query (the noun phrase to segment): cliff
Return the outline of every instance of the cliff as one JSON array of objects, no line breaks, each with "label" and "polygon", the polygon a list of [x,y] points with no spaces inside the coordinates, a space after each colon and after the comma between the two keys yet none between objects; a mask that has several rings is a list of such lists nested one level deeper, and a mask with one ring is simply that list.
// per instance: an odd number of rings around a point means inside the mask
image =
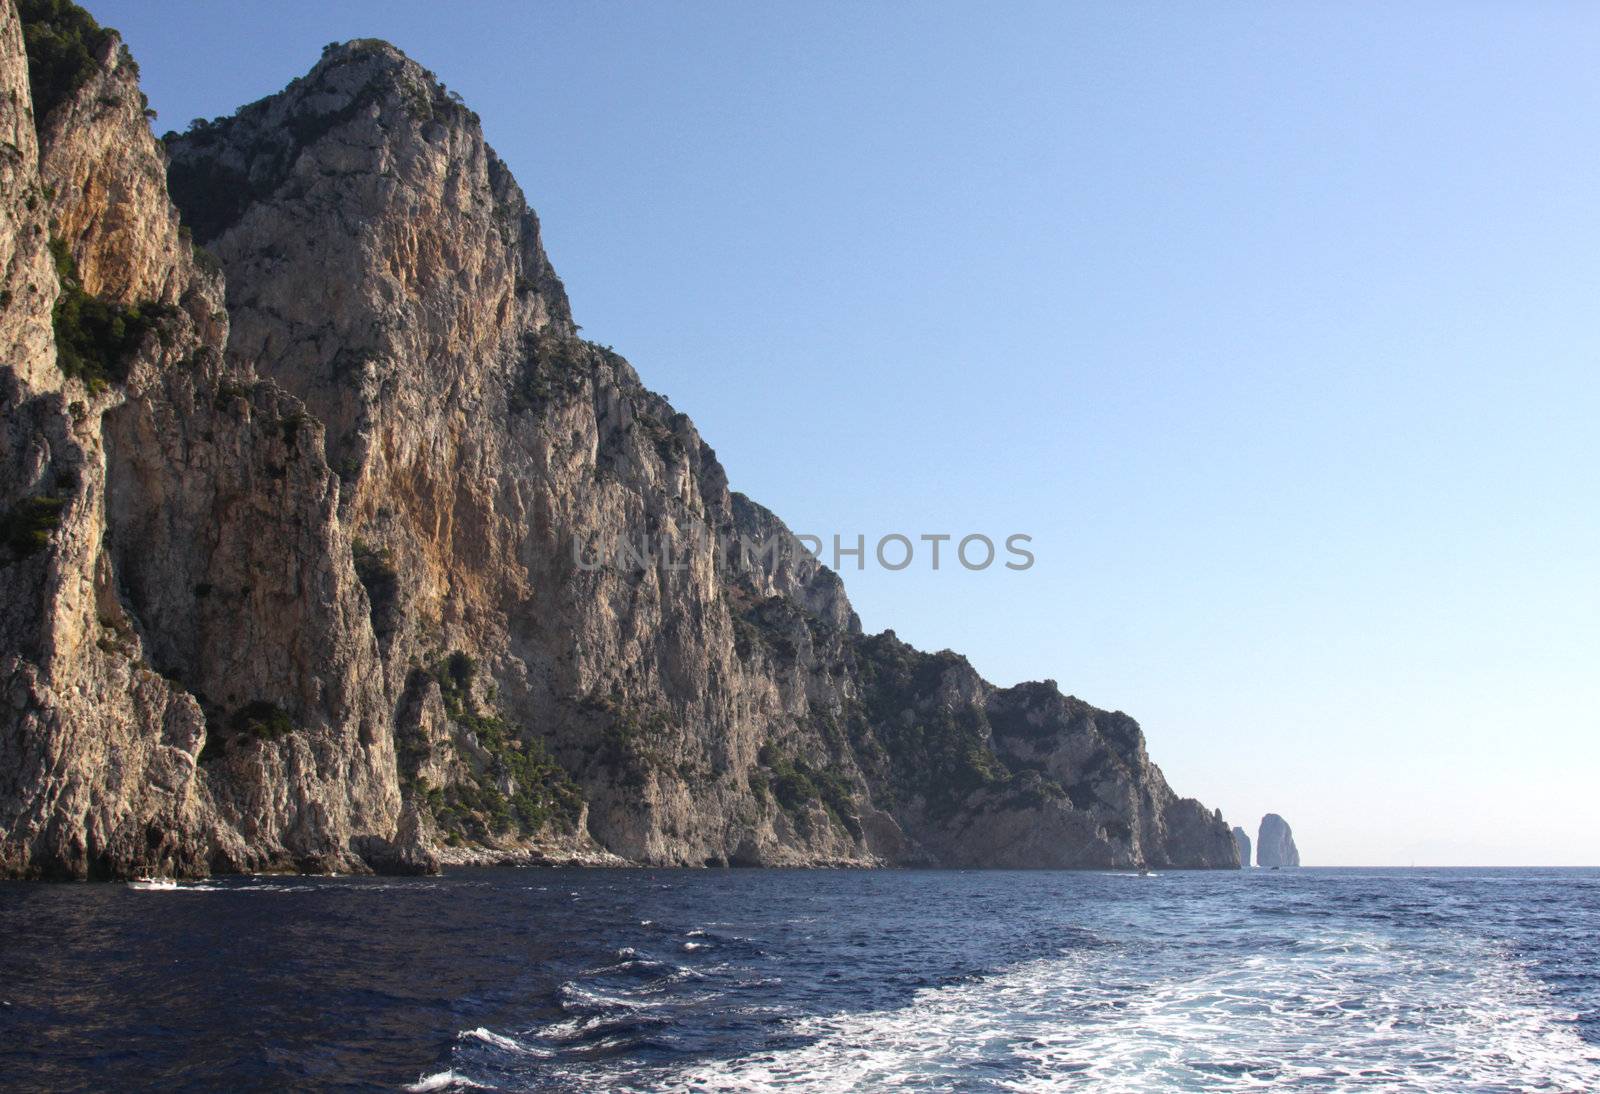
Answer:
[{"label": "cliff", "polygon": [[1258,831],[1257,854],[1258,865],[1262,867],[1299,867],[1300,859],[1290,826],[1282,817],[1270,812],[1263,817]]},{"label": "cliff", "polygon": [[1231,830],[1237,849],[1240,869],[1249,869],[1252,863],[1251,841],[1247,833],[1240,827],[1236,826]]},{"label": "cliff", "polygon": [[[1020,866],[1237,866],[1235,845],[1220,815],[1170,791],[1132,718],[1099,710],[1042,682],[997,689],[954,652],[921,653],[887,633],[864,635],[837,576],[806,557],[757,553],[741,567],[739,544],[788,534],[776,516],[738,493],[698,431],[612,350],[580,340],[533,214],[468,108],[391,45],[365,39],[330,48],[308,74],[238,114],[155,140],[127,50],[70,4],[26,3],[27,30],[8,1],[0,41],[6,221],[1,225],[0,492],[0,874],[81,876],[279,869],[418,871],[503,857],[582,862]],[[622,541],[643,557],[591,567],[583,551]]]}]

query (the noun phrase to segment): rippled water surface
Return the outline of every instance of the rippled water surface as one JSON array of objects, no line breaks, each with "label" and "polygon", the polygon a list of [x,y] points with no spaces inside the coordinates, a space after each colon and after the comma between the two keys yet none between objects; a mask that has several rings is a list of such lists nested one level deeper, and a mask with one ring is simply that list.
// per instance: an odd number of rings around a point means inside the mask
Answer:
[{"label": "rippled water surface", "polygon": [[440,879],[235,879],[163,893],[103,885],[0,885],[0,1089],[683,1090],[1259,1090],[1600,1091],[1600,871],[1312,870],[1136,875],[1085,873],[749,871],[461,871]]}]

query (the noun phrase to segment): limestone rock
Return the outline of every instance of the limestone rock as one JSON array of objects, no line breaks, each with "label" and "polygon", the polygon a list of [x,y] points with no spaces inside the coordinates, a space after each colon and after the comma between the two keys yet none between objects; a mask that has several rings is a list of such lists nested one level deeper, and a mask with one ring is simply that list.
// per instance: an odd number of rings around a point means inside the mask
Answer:
[{"label": "limestone rock", "polygon": [[1252,866],[1251,847],[1251,841],[1247,833],[1241,827],[1235,826],[1232,830],[1233,837],[1238,850],[1239,864],[1241,869],[1248,869]]},{"label": "limestone rock", "polygon": [[1257,850],[1257,862],[1260,867],[1299,867],[1300,860],[1290,827],[1282,817],[1274,813],[1268,813],[1262,819],[1258,833]]},{"label": "limestone rock", "polygon": [[[1170,790],[1132,717],[1099,710],[1045,682],[997,689],[954,652],[919,652],[889,633],[864,636],[838,576],[800,553],[766,550],[790,535],[777,516],[739,493],[698,431],[613,351],[581,340],[531,210],[468,108],[392,45],[367,39],[336,46],[283,92],[158,143],[149,135],[131,61],[115,37],[95,37],[94,72],[34,124],[16,9],[6,0],[0,40],[0,123],[14,151],[0,154],[0,259],[8,300],[0,326],[0,519],[0,873],[27,876],[272,869],[428,871],[442,862],[1236,867],[1240,856],[1221,815]],[[126,318],[115,344],[89,339],[54,307],[61,294],[73,305]]]},{"label": "limestone rock", "polygon": [[[215,869],[362,869],[356,843],[401,838],[392,733],[365,601],[337,515],[338,482],[323,458],[322,429],[295,398],[223,358],[228,333],[221,276],[190,249],[166,194],[164,156],[149,131],[131,62],[114,34],[93,36],[92,70],[41,118],[31,120],[16,8],[6,3],[0,47],[12,115],[2,124],[21,138],[10,217],[0,250],[10,255],[4,335],[16,356],[0,365],[0,518],[6,530],[0,550],[0,689],[8,696],[0,740],[0,872],[25,876],[115,876],[145,869],[196,875]],[[38,130],[38,156],[32,159],[22,117]],[[428,867],[428,853],[419,846],[406,853]]]}]

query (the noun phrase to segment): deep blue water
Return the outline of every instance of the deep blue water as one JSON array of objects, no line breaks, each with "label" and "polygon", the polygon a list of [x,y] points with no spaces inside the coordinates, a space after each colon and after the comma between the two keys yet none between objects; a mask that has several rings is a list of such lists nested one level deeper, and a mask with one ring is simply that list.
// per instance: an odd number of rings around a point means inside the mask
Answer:
[{"label": "deep blue water", "polygon": [[231,879],[177,892],[136,892],[122,886],[0,884],[0,1087],[8,1090],[589,1089],[1260,1090],[1586,1091],[1600,1089],[1600,870],[1305,870],[1131,875],[1090,872],[461,870],[439,879]]}]

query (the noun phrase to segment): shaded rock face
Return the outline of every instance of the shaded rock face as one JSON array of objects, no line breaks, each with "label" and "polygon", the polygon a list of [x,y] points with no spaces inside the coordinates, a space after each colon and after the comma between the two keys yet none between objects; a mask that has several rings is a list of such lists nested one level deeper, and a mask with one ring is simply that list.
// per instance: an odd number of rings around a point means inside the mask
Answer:
[{"label": "shaded rock face", "polygon": [[[838,577],[807,558],[744,549],[788,534],[778,517],[736,492],[697,430],[612,351],[580,340],[533,214],[467,108],[389,44],[366,40],[335,47],[284,92],[159,143],[149,134],[133,66],[113,34],[97,41],[87,78],[34,120],[18,13],[8,1],[0,49],[6,214],[0,240],[7,303],[0,324],[0,517],[0,874],[52,877],[274,869],[423,871],[449,861],[531,860],[668,864],[929,864],[1031,867],[1238,866],[1237,848],[1219,814],[1169,789],[1134,720],[1064,695],[1050,681],[997,689],[954,652],[918,652],[892,634],[863,635]],[[119,339],[75,315],[123,316]],[[590,564],[621,541],[624,561]]]},{"label": "shaded rock face", "polygon": [[1258,833],[1257,852],[1257,864],[1262,867],[1296,867],[1301,864],[1290,827],[1282,817],[1274,813],[1268,813],[1262,819]]},{"label": "shaded rock face", "polygon": [[1251,852],[1251,842],[1249,836],[1241,827],[1235,826],[1232,830],[1233,837],[1237,848],[1240,869],[1249,869],[1252,863]]}]

